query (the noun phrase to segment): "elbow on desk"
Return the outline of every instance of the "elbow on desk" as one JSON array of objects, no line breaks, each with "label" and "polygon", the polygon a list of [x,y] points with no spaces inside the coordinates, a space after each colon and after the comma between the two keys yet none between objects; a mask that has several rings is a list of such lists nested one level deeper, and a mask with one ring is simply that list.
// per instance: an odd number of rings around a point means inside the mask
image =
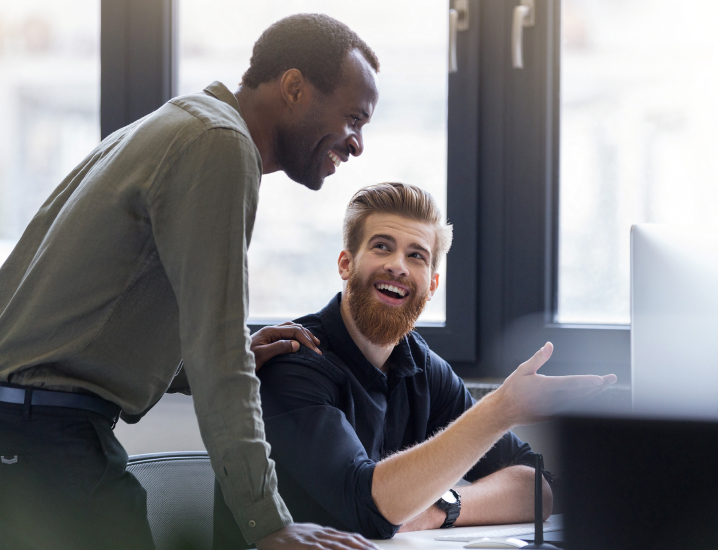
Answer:
[{"label": "elbow on desk", "polygon": [[542,497],[543,519],[545,521],[551,516],[553,507],[553,493],[550,485],[545,478],[542,481]]}]

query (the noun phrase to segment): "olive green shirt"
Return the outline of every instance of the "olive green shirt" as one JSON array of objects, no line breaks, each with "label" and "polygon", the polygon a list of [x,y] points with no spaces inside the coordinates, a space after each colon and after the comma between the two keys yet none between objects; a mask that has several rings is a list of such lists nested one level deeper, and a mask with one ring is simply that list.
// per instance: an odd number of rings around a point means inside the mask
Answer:
[{"label": "olive green shirt", "polygon": [[67,391],[88,391],[120,405],[124,415],[140,415],[162,397],[183,361],[203,439],[226,498],[247,541],[253,542],[291,523],[291,517],[277,491],[277,481],[265,437],[254,358],[246,323],[248,311],[247,254],[255,218],[262,167],[260,158],[232,92],[216,81],[201,93],[173,99],[152,114],[110,135],[58,186],[33,219],[0,271],[0,381]]}]

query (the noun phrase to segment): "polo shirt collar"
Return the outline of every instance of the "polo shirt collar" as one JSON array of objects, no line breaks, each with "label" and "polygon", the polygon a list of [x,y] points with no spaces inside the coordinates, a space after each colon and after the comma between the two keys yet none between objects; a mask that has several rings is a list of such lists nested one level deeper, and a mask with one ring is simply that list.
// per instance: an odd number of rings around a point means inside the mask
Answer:
[{"label": "polo shirt collar", "polygon": [[[351,368],[357,379],[365,389],[378,380],[387,379],[387,375],[375,367],[367,360],[350,335],[341,316],[340,307],[342,295],[340,291],[319,314],[330,349],[347,365]],[[389,378],[397,379],[412,376],[423,371],[416,364],[408,341],[408,337],[404,337],[391,353],[389,360],[392,367],[389,373]]]}]

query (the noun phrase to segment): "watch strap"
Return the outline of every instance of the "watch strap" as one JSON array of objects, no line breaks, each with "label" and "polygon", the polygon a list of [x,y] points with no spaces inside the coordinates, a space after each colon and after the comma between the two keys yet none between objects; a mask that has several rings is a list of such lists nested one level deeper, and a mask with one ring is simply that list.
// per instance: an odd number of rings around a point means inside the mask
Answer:
[{"label": "watch strap", "polygon": [[436,506],[441,510],[446,512],[446,518],[444,522],[440,527],[441,529],[453,527],[456,520],[459,517],[461,508],[461,499],[459,493],[453,489],[449,489],[456,499],[456,502],[450,503],[441,498],[436,502]]}]

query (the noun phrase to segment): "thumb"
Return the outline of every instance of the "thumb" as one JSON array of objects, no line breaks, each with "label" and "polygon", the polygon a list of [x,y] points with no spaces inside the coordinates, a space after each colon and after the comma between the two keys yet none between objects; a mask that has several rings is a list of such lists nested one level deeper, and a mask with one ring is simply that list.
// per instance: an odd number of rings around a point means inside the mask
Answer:
[{"label": "thumb", "polygon": [[535,374],[546,361],[551,357],[553,350],[553,346],[551,342],[548,342],[540,349],[527,361],[521,364],[518,369],[523,375],[528,375]]}]

